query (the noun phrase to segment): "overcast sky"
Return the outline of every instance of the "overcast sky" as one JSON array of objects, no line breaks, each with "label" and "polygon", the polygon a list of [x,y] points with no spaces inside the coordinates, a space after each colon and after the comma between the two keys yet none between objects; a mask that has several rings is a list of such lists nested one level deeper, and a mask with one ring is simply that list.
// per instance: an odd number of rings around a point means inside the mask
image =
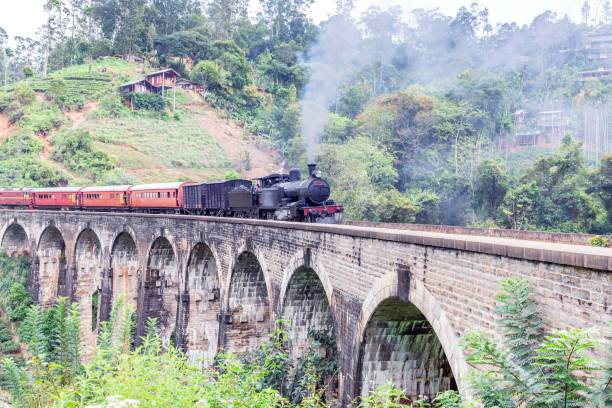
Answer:
[{"label": "overcast sky", "polygon": [[[582,0],[480,0],[478,3],[489,8],[491,23],[513,21],[521,24],[527,24],[537,15],[547,10],[555,11],[561,16],[567,14],[573,21],[580,22]],[[0,27],[4,28],[11,37],[18,36],[33,36],[38,27],[44,23],[45,15],[42,6],[45,0],[0,0]],[[405,10],[410,10],[416,8],[424,8],[429,9],[439,7],[441,12],[447,15],[455,15],[460,6],[470,4],[473,0],[355,0],[358,15],[370,6],[375,5],[383,7],[394,4],[402,5]],[[327,18],[335,9],[335,0],[315,0],[312,10],[312,16],[316,23]],[[598,4],[605,0],[590,0],[594,13]],[[258,2],[255,0],[251,0],[252,4]]]}]

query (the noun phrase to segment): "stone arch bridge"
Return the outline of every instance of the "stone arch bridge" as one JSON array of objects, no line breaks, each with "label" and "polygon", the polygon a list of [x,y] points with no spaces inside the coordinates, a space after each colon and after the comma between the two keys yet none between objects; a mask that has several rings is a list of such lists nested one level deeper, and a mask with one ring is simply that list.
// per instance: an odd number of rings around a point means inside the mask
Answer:
[{"label": "stone arch bridge", "polygon": [[494,330],[494,296],[501,278],[511,276],[527,278],[533,283],[545,314],[545,323],[551,328],[607,326],[611,316],[612,294],[612,250],[585,246],[512,239],[367,227],[288,223],[272,221],[158,215],[0,210],[0,246],[7,254],[29,254],[32,267],[30,288],[37,303],[50,306],[61,295],[78,302],[82,317],[82,340],[89,345],[95,344],[98,322],[108,318],[113,302],[122,295],[138,308],[137,332],[143,334],[145,318],[157,317],[163,338],[185,348],[191,356],[211,359],[219,346],[237,352],[252,350],[270,332],[276,319],[283,316],[291,321],[289,347],[291,354],[297,357],[307,344],[309,328],[336,335],[339,361],[338,392],[345,405],[355,397],[391,379],[410,395],[429,394],[463,385],[468,368],[460,345],[460,337],[467,328]]}]

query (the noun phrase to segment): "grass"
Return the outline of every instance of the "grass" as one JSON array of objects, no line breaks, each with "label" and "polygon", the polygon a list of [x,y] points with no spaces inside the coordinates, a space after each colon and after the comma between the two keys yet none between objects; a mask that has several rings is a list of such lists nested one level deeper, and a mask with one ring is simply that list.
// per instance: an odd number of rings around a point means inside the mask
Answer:
[{"label": "grass", "polygon": [[209,133],[202,131],[200,123],[187,112],[183,111],[179,114],[182,119],[178,121],[171,118],[164,120],[156,113],[131,113],[119,118],[92,118],[81,126],[81,129],[90,131],[94,138],[96,148],[109,154],[130,174],[135,176],[137,182],[162,181],[171,181],[181,179],[193,179],[202,180],[221,177],[234,167],[222,148]]}]

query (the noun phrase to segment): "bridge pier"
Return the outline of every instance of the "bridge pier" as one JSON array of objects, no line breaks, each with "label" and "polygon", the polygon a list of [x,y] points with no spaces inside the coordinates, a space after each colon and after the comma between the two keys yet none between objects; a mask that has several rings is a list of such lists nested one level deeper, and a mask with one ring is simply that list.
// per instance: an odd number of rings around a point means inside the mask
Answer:
[{"label": "bridge pier", "polygon": [[[108,319],[112,305],[123,295],[126,303],[138,307],[137,335],[145,335],[145,319],[156,316],[162,338],[186,349],[191,359],[211,360],[219,345],[233,352],[251,351],[270,333],[277,315],[290,319],[288,347],[292,357],[298,357],[308,345],[309,329],[336,336],[338,352],[338,396],[345,407],[353,398],[391,379],[409,394],[430,394],[456,386],[463,390],[465,377],[469,370],[459,340],[466,329],[495,330],[495,295],[499,282],[505,277],[529,278],[543,307],[544,322],[548,330],[578,327],[608,328],[612,302],[612,256],[610,249],[545,242],[501,238],[373,228],[166,215],[116,214],[0,210],[0,247],[12,255],[31,253],[31,289],[36,302],[48,307],[61,295],[77,300],[83,316],[83,340],[93,347],[99,322]],[[92,296],[98,294],[97,317]]]}]

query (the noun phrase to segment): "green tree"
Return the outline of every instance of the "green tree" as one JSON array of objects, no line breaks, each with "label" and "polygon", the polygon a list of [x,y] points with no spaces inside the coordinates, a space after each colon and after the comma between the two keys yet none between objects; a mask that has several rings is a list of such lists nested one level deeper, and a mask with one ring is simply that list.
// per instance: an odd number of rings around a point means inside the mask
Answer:
[{"label": "green tree", "polygon": [[202,56],[206,55],[211,45],[211,39],[205,35],[198,31],[180,31],[167,35],[156,37],[154,41],[154,46],[158,56],[162,59],[167,59],[173,57],[179,58],[181,62],[188,59],[195,63],[200,60]]},{"label": "green tree", "polygon": [[590,178],[591,184],[588,191],[597,193],[602,202],[607,213],[608,224],[612,227],[612,155],[604,155],[601,159],[600,166],[596,171],[592,173]]},{"label": "green tree", "polygon": [[323,142],[328,143],[340,144],[346,141],[350,137],[352,130],[353,123],[350,119],[339,115],[334,113],[330,113],[328,121],[325,127],[322,139]]},{"label": "green tree", "polygon": [[214,32],[216,40],[234,40],[234,35],[241,22],[248,18],[248,14],[249,0],[213,0],[208,3],[207,11],[208,18]]},{"label": "green tree", "polygon": [[[361,137],[350,139],[345,145],[325,145],[317,159],[319,167],[330,184],[336,200],[344,205],[347,217],[355,220],[376,219],[377,200],[382,196],[378,195],[386,189],[391,190],[391,186],[397,181],[398,175],[393,165],[393,158],[386,150],[371,143],[368,139]],[[396,205],[409,210],[404,200],[395,195],[398,200],[388,203],[392,207]],[[342,162],[342,166],[337,165]]]},{"label": "green tree", "polygon": [[474,184],[474,209],[484,211],[487,216],[491,217],[496,209],[500,206],[504,199],[509,186],[509,176],[505,167],[501,161],[496,161],[489,159],[481,161],[477,169]]},{"label": "green tree", "polygon": [[193,81],[201,84],[209,90],[213,92],[224,92],[228,87],[225,71],[216,62],[205,60],[206,61],[201,61],[191,70],[190,77]]},{"label": "green tree", "polygon": [[314,0],[259,0],[263,10],[262,14],[269,27],[271,28],[273,37],[275,38],[277,43],[289,41],[291,39],[295,39],[299,36],[303,38],[308,35],[309,28],[307,18],[308,11]]},{"label": "green tree", "polygon": [[372,96],[372,91],[365,82],[359,82],[349,86],[344,90],[340,100],[339,106],[337,110],[340,115],[345,116],[351,119],[355,119],[362,111]]}]

